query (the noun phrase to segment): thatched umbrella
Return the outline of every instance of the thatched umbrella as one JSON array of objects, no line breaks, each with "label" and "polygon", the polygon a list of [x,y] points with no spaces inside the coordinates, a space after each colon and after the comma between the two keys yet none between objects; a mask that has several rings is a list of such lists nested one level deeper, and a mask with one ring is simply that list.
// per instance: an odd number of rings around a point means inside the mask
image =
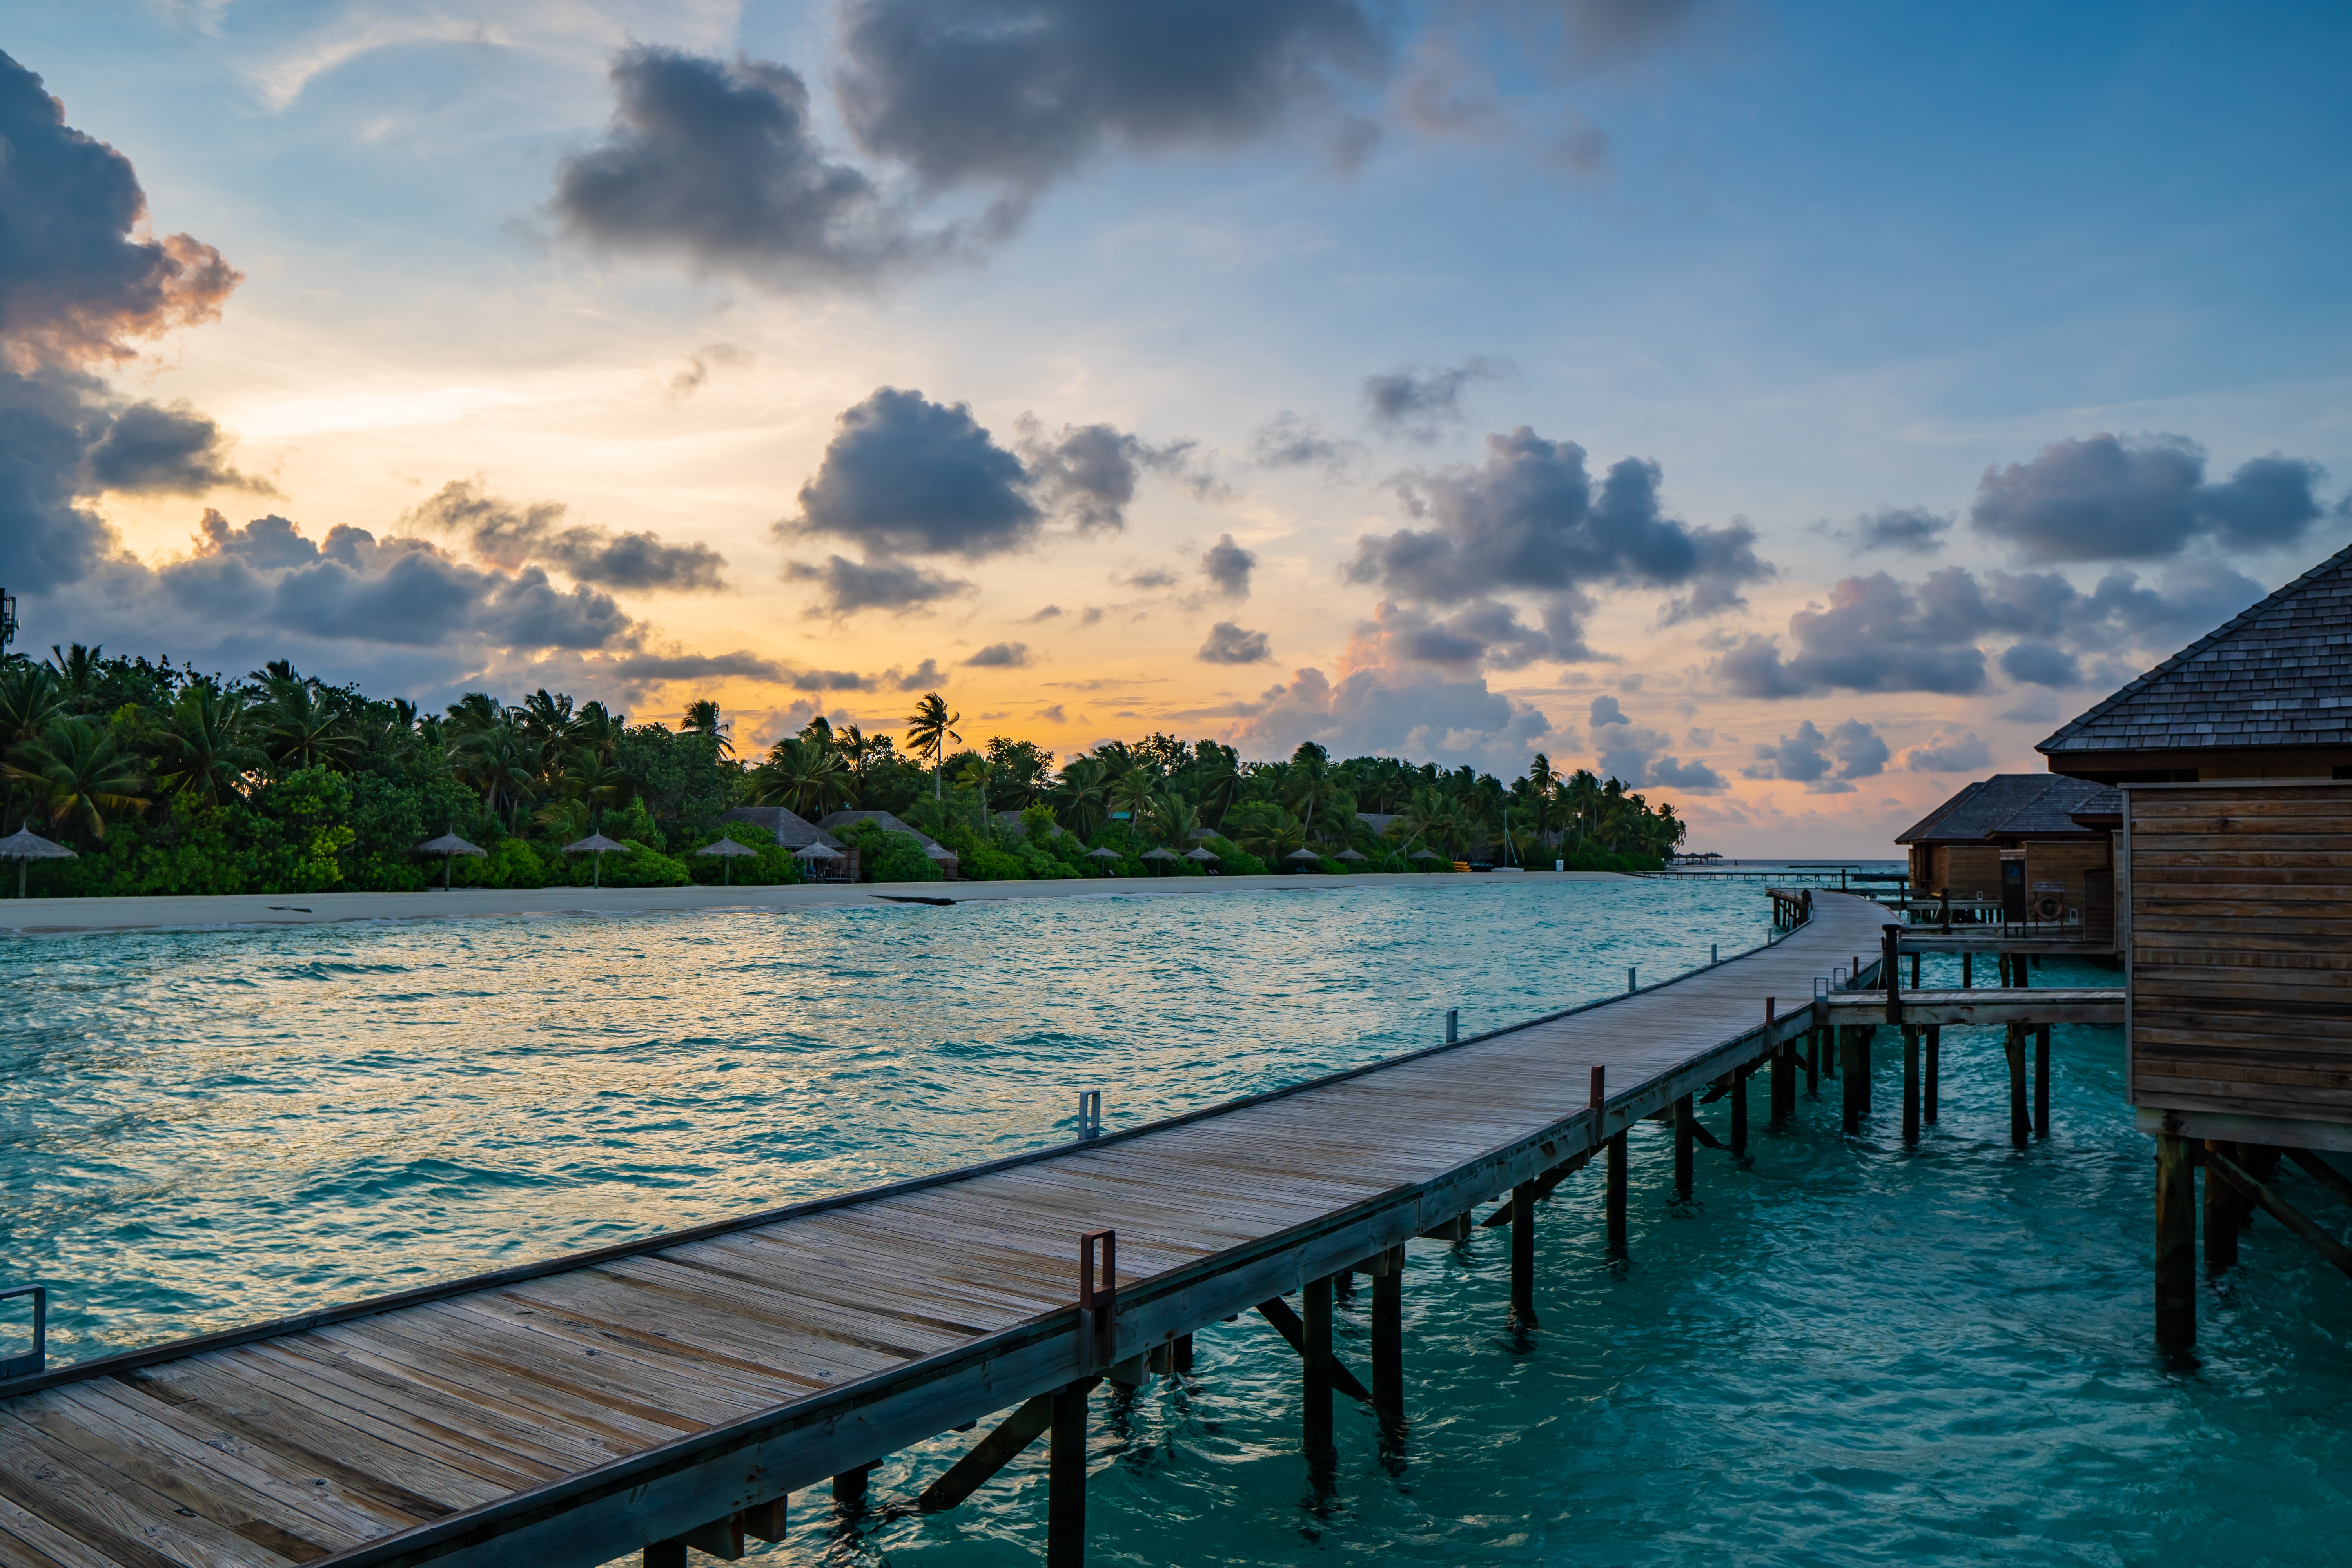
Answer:
[{"label": "thatched umbrella", "polygon": [[79,858],[76,852],[31,833],[26,826],[16,833],[0,840],[0,858],[17,860],[19,867],[19,899],[26,897],[26,877],[30,860]]},{"label": "thatched umbrella", "polygon": [[1220,856],[1203,847],[1195,848],[1186,854],[1183,858],[1202,862],[1215,862],[1221,859]]},{"label": "thatched umbrella", "polygon": [[1310,862],[1319,863],[1321,858],[1318,853],[1311,849],[1303,847],[1282,858],[1286,863]]},{"label": "thatched umbrella", "polygon": [[1415,860],[1446,860],[1446,857],[1424,847],[1414,852],[1409,858]]},{"label": "thatched umbrella", "polygon": [[812,871],[819,861],[838,861],[845,858],[845,852],[823,843],[814,841],[793,851],[793,858],[805,863]]},{"label": "thatched umbrella", "polygon": [[419,854],[442,854],[445,858],[445,874],[444,891],[449,890],[451,867],[456,856],[485,857],[488,851],[459,837],[452,831],[416,846],[415,852]]},{"label": "thatched umbrella", "polygon": [[563,847],[566,854],[590,854],[594,857],[592,872],[592,887],[601,887],[601,858],[604,853],[612,852],[629,853],[629,847],[598,833],[593,833],[588,837]]},{"label": "thatched umbrella", "polygon": [[1090,858],[1109,860],[1115,862],[1121,858],[1118,852],[1111,850],[1106,847],[1090,851],[1086,858]]},{"label": "thatched umbrella", "polygon": [[1139,858],[1145,861],[1172,862],[1181,860],[1181,857],[1164,847],[1155,847]]},{"label": "thatched umbrella", "polygon": [[1363,863],[1368,861],[1369,858],[1351,847],[1340,852],[1335,858],[1341,861]]},{"label": "thatched umbrella", "polygon": [[757,857],[758,850],[728,837],[722,837],[697,850],[697,856],[712,856],[722,858],[723,879],[722,885],[731,885],[731,860],[736,858]]}]

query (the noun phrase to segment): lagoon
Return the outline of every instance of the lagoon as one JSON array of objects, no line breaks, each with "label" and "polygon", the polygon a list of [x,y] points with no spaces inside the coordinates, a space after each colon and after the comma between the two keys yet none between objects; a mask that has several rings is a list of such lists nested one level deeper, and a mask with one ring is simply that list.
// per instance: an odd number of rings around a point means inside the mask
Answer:
[{"label": "lagoon", "polygon": [[[73,1359],[1066,1139],[1077,1089],[1103,1088],[1108,1124],[1127,1125],[1434,1041],[1452,1005],[1469,1033],[1622,987],[1629,963],[1652,978],[1762,939],[1768,912],[1756,889],[1695,882],[1475,878],[1161,899],[1111,896],[934,908],[803,909],[0,940],[10,1005],[0,1023],[0,1228],[7,1277],[54,1285],[52,1358]],[[1805,1103],[1795,1131],[1759,1137],[1752,1171],[1703,1154],[1695,1210],[1669,1211],[1663,1141],[1636,1132],[1632,1266],[1602,1259],[1591,1177],[1577,1177],[1541,1213],[1538,1331],[1523,1344],[1505,1329],[1502,1235],[1413,1247],[1406,1287],[1411,1447],[1384,1462],[1361,1412],[1343,1409],[1339,1493],[1317,1499],[1295,1451],[1295,1360],[1251,1320],[1203,1335],[1195,1386],[1158,1385],[1097,1417],[1091,1532],[1098,1563],[2008,1560],[2133,1563],[2183,1550],[2240,1562],[2344,1563],[2352,1531],[2352,1289],[2273,1226],[2248,1237],[2248,1268],[2203,1308],[2201,1368],[2168,1373],[2148,1353],[2147,1146],[2123,1112],[2115,1032],[2059,1029],[2051,1141],[2011,1154],[1997,1032],[1947,1031],[1944,1123],[1915,1156],[1899,1152],[1885,1118],[1856,1143],[1837,1137],[1833,1106]],[[822,1492],[798,1494],[782,1562],[1026,1563],[1043,1534],[1041,1455],[949,1516],[885,1524],[836,1522]],[[876,1472],[877,1496],[906,1496],[959,1450],[952,1438],[905,1453]],[[1361,1362],[1362,1317],[1342,1312],[1342,1351]]]}]

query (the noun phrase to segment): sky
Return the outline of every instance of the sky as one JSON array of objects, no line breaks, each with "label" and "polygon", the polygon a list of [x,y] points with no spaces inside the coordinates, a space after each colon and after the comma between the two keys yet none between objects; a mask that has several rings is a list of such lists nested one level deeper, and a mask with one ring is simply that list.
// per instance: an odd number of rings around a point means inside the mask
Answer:
[{"label": "sky", "polygon": [[75,640],[237,674],[268,661],[430,703],[548,687],[662,720],[709,696],[760,746],[823,714],[891,731],[924,690],[946,695],[969,742],[1001,733],[1068,753],[1158,729],[1278,757],[1301,742],[1519,773],[1533,755],[1617,775],[1692,822],[1691,847],[1737,854],[1868,855],[1969,778],[2043,766],[2032,745],[2109,690],[2352,541],[2352,97],[2340,89],[2352,13],[2336,5],[1889,7],[1731,0],[837,0],[833,5],[539,0],[24,0],[0,51],[0,585],[20,598],[20,652]]}]

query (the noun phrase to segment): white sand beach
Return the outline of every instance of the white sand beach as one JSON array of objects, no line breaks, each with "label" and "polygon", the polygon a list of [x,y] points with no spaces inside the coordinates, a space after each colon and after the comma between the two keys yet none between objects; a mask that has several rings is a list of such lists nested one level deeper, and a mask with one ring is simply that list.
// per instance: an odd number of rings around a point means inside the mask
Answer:
[{"label": "white sand beach", "polygon": [[1512,871],[1439,879],[1412,874],[1284,875],[1019,881],[975,881],[655,889],[455,889],[445,891],[0,900],[0,932],[28,935],[116,931],[260,927],[362,921],[437,920],[549,915],[603,916],[697,910],[866,905],[894,900],[946,900],[955,903],[1019,900],[1120,897],[1213,896],[1248,891],[1328,892],[1368,884],[1413,881],[1444,887],[1495,880],[1605,880],[1614,873]]}]

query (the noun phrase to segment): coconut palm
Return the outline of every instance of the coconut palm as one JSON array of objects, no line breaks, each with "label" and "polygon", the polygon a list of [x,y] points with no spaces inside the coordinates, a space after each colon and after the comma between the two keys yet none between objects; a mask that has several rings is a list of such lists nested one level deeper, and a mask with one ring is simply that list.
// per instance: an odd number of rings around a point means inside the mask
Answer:
[{"label": "coconut palm", "polygon": [[731,757],[735,752],[729,732],[732,725],[721,721],[719,705],[714,700],[705,699],[690,702],[685,711],[681,727],[685,732],[703,734],[715,742],[719,754]]},{"label": "coconut palm", "polygon": [[583,706],[570,733],[570,746],[575,754],[591,757],[604,763],[611,763],[625,727],[625,715],[614,714],[601,702],[591,700]]},{"label": "coconut palm", "polygon": [[102,645],[86,647],[74,642],[63,648],[52,644],[49,666],[68,711],[85,714],[98,704],[97,689],[102,672],[101,661]]},{"label": "coconut palm", "polygon": [[1193,774],[1200,811],[1221,822],[1238,796],[1242,778],[1237,751],[1211,741],[1202,741],[1194,749]]},{"label": "coconut palm", "polygon": [[989,821],[989,795],[993,769],[985,753],[968,753],[958,773],[959,787],[972,787],[977,791],[979,802],[979,822],[984,826]]},{"label": "coconut palm", "polygon": [[289,676],[271,678],[266,682],[267,699],[255,717],[260,731],[260,746],[273,763],[286,772],[318,766],[346,770],[360,752],[360,741],[348,723],[342,705],[313,681]]},{"label": "coconut palm", "polygon": [[1284,856],[1304,846],[1306,835],[1303,824],[1275,801],[1253,800],[1242,803],[1228,813],[1223,826],[1225,836],[1268,864],[1278,867]]},{"label": "coconut palm", "polygon": [[781,805],[812,821],[823,816],[850,797],[855,786],[838,753],[795,736],[778,742],[764,763],[754,773],[753,803],[761,805]]},{"label": "coconut palm", "polygon": [[8,773],[30,784],[36,800],[44,805],[53,832],[79,824],[89,828],[93,837],[104,838],[108,814],[143,810],[150,802],[141,792],[145,786],[136,756],[124,752],[109,728],[77,716],[54,720],[38,739],[16,749],[10,755]]},{"label": "coconut palm", "polygon": [[472,692],[462,697],[459,701],[448,706],[444,727],[446,735],[454,741],[467,734],[493,728],[506,721],[506,711],[497,700],[485,693]]},{"label": "coconut palm", "polygon": [[1091,837],[1099,827],[1110,810],[1109,773],[1102,760],[1089,754],[1073,759],[1062,771],[1059,781],[1051,793],[1059,825],[1084,838]]},{"label": "coconut palm", "polygon": [[952,727],[961,721],[960,713],[950,714],[940,694],[930,692],[921,698],[908,722],[908,747],[915,756],[934,767],[935,803],[942,797],[940,766],[948,742],[961,742],[962,738]]},{"label": "coconut palm", "polygon": [[543,754],[551,757],[560,754],[567,745],[579,721],[571,696],[551,694],[543,687],[531,694],[509,716],[521,733],[539,745]]},{"label": "coconut palm", "polygon": [[244,779],[265,769],[269,758],[249,741],[248,701],[242,691],[223,691],[205,682],[189,685],[180,694],[169,716],[159,751],[163,764],[158,781],[175,792],[193,795],[208,805],[217,805],[238,791]]},{"label": "coconut palm", "polygon": [[543,756],[536,742],[502,717],[495,725],[461,733],[448,743],[448,758],[455,775],[481,795],[486,809],[511,823],[518,819],[523,807],[537,796]]},{"label": "coconut palm", "polygon": [[1130,766],[1110,780],[1109,797],[1115,806],[1127,812],[1131,829],[1139,833],[1154,807],[1163,782],[1154,773],[1139,766]]}]

